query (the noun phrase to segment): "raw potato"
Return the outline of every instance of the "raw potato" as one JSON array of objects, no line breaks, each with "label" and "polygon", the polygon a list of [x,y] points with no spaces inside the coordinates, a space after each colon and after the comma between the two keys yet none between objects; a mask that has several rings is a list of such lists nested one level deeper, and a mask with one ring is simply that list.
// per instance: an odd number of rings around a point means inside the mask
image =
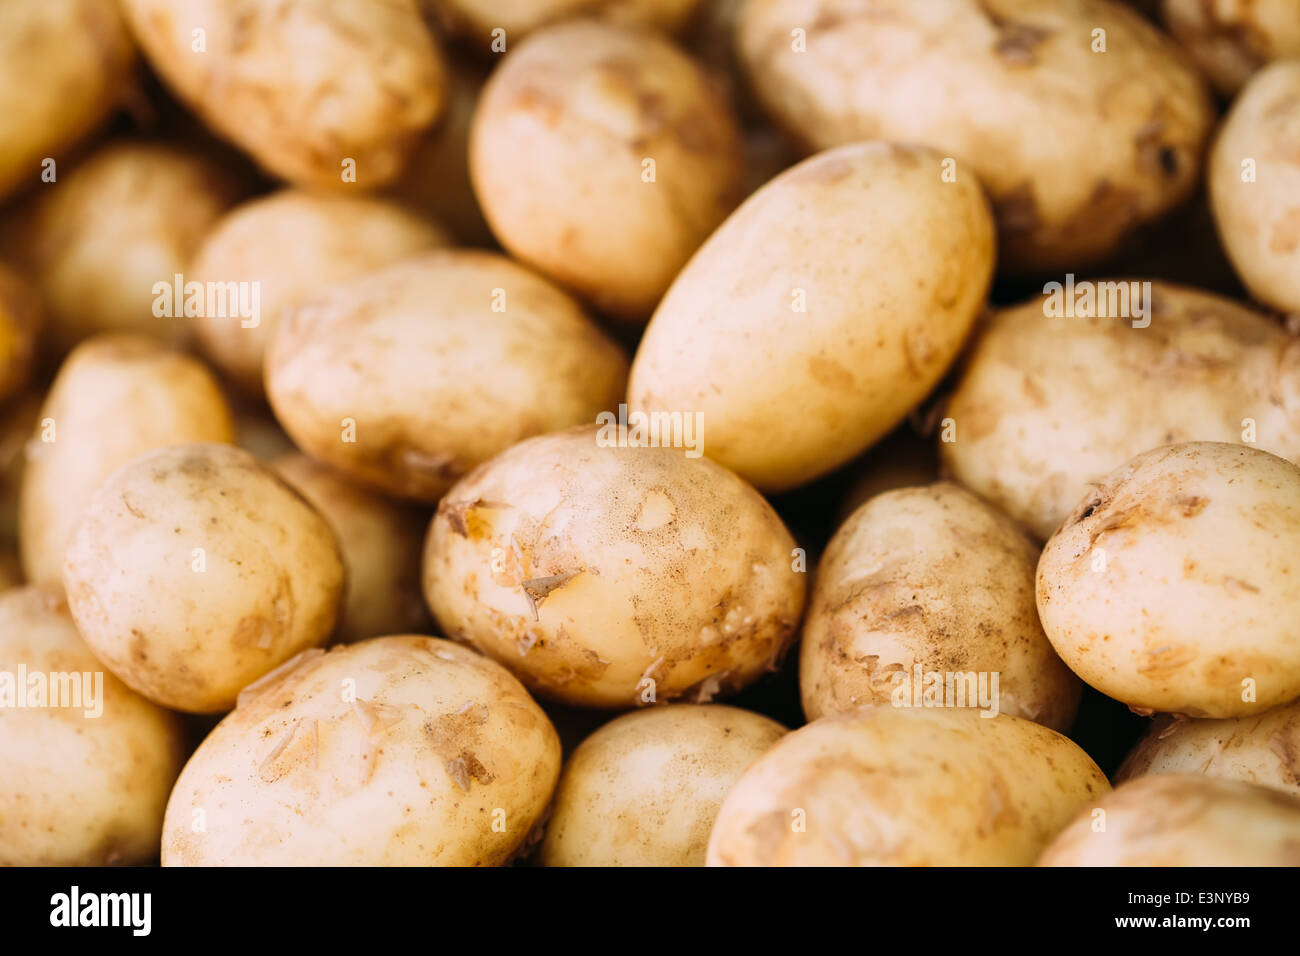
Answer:
[{"label": "raw potato", "polygon": [[[504,53],[515,48],[511,45],[539,27],[577,16],[594,16],[611,22],[650,27],[672,32],[682,29],[704,0],[432,0],[432,6],[452,34],[471,39],[482,52]],[[504,31],[504,35],[493,33],[498,30]]]},{"label": "raw potato", "polygon": [[173,444],[202,441],[228,442],[234,439],[231,415],[216,381],[200,363],[144,336],[121,333],[96,336],[78,347],[64,362],[46,398],[35,433],[30,436],[20,490],[19,533],[24,570],[31,583],[61,587],[64,557],[71,534],[96,489],[115,470],[143,452]]},{"label": "raw potato", "polygon": [[1152,282],[1149,327],[1133,328],[1147,318],[1045,317],[1042,297],[996,313],[977,338],[946,413],[953,421],[956,441],[938,444],[947,473],[1030,528],[1040,540],[1049,537],[1092,484],[1134,456],[1157,445],[1198,440],[1229,442],[1256,440],[1261,449],[1300,462],[1300,340],[1290,337],[1278,324],[1227,299],[1172,284]]},{"label": "raw potato", "polygon": [[1200,442],[1154,448],[1115,470],[1089,492],[1044,549],[1038,568],[1037,600],[1045,632],[1066,664],[1088,684],[1141,712],[1161,711],[1196,717],[1228,717],[1255,714],[1300,697],[1300,646],[1295,629],[1300,616],[1300,467],[1249,446]]},{"label": "raw potato", "polygon": [[1238,91],[1258,68],[1275,59],[1300,55],[1300,15],[1293,0],[1163,0],[1163,19],[1169,31],[1189,53],[1202,73],[1206,75],[1221,94],[1230,95]]},{"label": "raw potato", "polygon": [[725,102],[699,65],[656,33],[592,21],[578,21],[541,30],[520,45],[489,78],[472,123],[469,164],[476,194],[495,235],[513,255],[582,295],[602,311],[631,322],[644,322],[686,261],[740,200],[743,175],[739,129]]},{"label": "raw potato", "polygon": [[[1300,797],[1242,782],[1179,774],[1160,774],[1124,783],[1093,806],[1085,807],[1048,847],[1039,861],[1040,866],[1207,867],[1300,866]],[[1095,829],[1096,810],[1105,812],[1105,830]]]},{"label": "raw potato", "polygon": [[579,706],[619,708],[680,698],[702,703],[748,684],[777,665],[794,636],[804,601],[804,576],[792,569],[795,543],[772,508],[745,482],[704,458],[690,458],[682,448],[599,445],[598,429],[588,426],[536,438],[510,448],[463,480],[440,502],[427,539],[423,572],[425,596],[445,634],[470,644],[509,667],[534,693]]},{"label": "raw potato", "polygon": [[343,612],[333,638],[347,643],[390,633],[417,632],[429,629],[431,622],[421,594],[420,568],[423,529],[427,526],[428,514],[399,504],[351,484],[303,454],[294,453],[274,462],[274,469],[309,501],[330,524],[338,539],[347,571],[346,595]]},{"label": "raw potato", "polygon": [[228,376],[252,395],[260,395],[263,388],[263,363],[266,347],[282,315],[320,293],[329,284],[354,278],[428,247],[447,245],[451,240],[437,225],[390,202],[371,197],[316,193],[291,188],[241,205],[221,220],[205,238],[186,277],[202,282],[257,282],[259,314],[250,320],[236,315],[201,317],[195,321],[200,342],[207,355]]},{"label": "raw potato", "polygon": [[[548,804],[560,770],[560,744],[553,726],[516,680],[495,663],[447,641],[420,636],[391,636],[306,655],[241,696],[239,707],[209,735],[184,770],[168,805],[162,845],[163,865],[352,866],[449,866],[506,864],[522,849]],[[196,810],[205,812],[206,832],[195,833],[190,825]]]},{"label": "raw potato", "polygon": [[46,158],[62,162],[69,148],[100,126],[127,96],[135,61],[134,50],[116,3],[95,0],[11,0],[0,5],[0,201],[20,189],[40,187]]},{"label": "raw potato", "polygon": [[874,703],[920,703],[938,674],[945,688],[943,702],[1027,718],[1062,732],[1072,724],[1081,694],[1080,682],[1059,659],[1043,632],[1035,604],[1035,571],[1039,550],[1013,521],[956,484],[941,482],[927,486],[895,490],[879,495],[858,509],[834,535],[821,559],[803,633],[800,662],[800,683],[804,712],[809,720]]},{"label": "raw potato", "polygon": [[1236,99],[1211,150],[1207,179],[1217,230],[1226,254],[1253,298],[1284,312],[1300,313],[1300,151],[1295,147],[1300,136],[1300,59],[1280,61],[1258,72]]},{"label": "raw potato", "polygon": [[1028,866],[1081,806],[1091,806],[1110,789],[1105,777],[1089,757],[1069,739],[1030,721],[1004,714],[989,719],[970,709],[907,710],[879,705],[819,720],[787,735],[753,765],[726,798],[713,829],[708,850],[709,866],[834,866],[861,865]]},{"label": "raw potato", "polygon": [[42,312],[38,293],[9,269],[0,265],[0,406],[25,385],[35,364],[38,333],[42,323]]},{"label": "raw potato", "polygon": [[267,393],[278,419],[301,449],[352,478],[394,496],[433,503],[459,478],[487,459],[528,436],[594,420],[598,412],[615,407],[623,393],[627,368],[625,354],[558,288],[501,255],[476,250],[430,251],[336,287],[281,322],[267,353]]},{"label": "raw potato", "polygon": [[630,713],[611,721],[586,739],[567,761],[556,793],[555,805],[537,860],[544,866],[704,866],[711,827],[725,796],[748,767],[787,732],[781,724],[759,714],[727,706],[682,704]]},{"label": "raw potato", "polygon": [[673,284],[646,331],[633,364],[628,403],[635,409],[702,412],[707,429],[705,453],[765,491],[782,491],[810,481],[849,460],[892,429],[939,381],[983,306],[993,267],[994,229],[983,195],[971,176],[948,184],[940,179],[942,156],[926,149],[876,142],[845,146],[803,161],[759,190],[713,234]]},{"label": "raw potato", "polygon": [[338,618],[345,583],[342,559],[332,528],[302,497],[245,451],[213,442],[170,446],[138,457],[115,472],[99,488],[76,529],[65,562],[64,581],[72,614],[90,649],[124,682],[150,699],[176,710],[210,714],[231,709],[240,690],[302,651],[326,641]]},{"label": "raw potato", "polygon": [[[177,717],[137,695],[103,668],[83,642],[64,603],[56,594],[32,587],[0,592],[0,767],[0,866],[82,866],[146,864],[157,858],[165,802],[183,763],[183,730]],[[45,694],[41,703],[32,697],[34,677]],[[17,687],[17,675],[26,673],[26,683]]]},{"label": "raw potato", "polygon": [[[757,94],[771,116],[812,150],[873,138],[929,145],[954,160],[958,182],[974,173],[991,196],[998,221],[1000,271],[1039,274],[1079,268],[1105,257],[1132,228],[1157,218],[1186,199],[1197,183],[1202,150],[1213,120],[1212,106],[1199,76],[1186,65],[1176,45],[1131,9],[1099,0],[880,0],[752,0],[742,11],[736,43]],[[1094,52],[1095,30],[1105,32],[1105,53]],[[806,32],[803,51],[791,34],[796,28]]]}]

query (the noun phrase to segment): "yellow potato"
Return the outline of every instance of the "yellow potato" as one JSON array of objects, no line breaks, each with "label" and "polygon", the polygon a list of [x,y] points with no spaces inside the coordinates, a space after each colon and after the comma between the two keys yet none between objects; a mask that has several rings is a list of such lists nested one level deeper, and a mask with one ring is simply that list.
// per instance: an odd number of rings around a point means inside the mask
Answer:
[{"label": "yellow potato", "polygon": [[1164,22],[1169,31],[1189,53],[1202,73],[1206,75],[1221,94],[1230,95],[1239,90],[1260,67],[1275,59],[1300,55],[1300,20],[1294,0],[1163,0],[1162,11]]},{"label": "yellow potato", "polygon": [[37,349],[37,338],[42,322],[42,307],[37,292],[10,270],[0,265],[0,407],[25,385],[34,367]]},{"label": "yellow potato", "polygon": [[513,49],[513,44],[537,28],[573,17],[592,16],[611,22],[676,31],[684,26],[704,0],[432,0],[431,7],[450,33],[469,40],[482,52],[504,53]]}]

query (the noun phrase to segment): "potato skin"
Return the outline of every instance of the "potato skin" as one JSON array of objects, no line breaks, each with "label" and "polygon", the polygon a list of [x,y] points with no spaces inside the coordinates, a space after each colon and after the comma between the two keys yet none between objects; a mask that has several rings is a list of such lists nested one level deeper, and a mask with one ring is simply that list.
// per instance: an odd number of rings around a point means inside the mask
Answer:
[{"label": "potato skin", "polygon": [[[627,357],[562,290],[499,254],[470,250],[434,250],[335,287],[281,322],[267,353],[267,393],[276,416],[300,448],[352,478],[393,496],[433,503],[458,479],[494,454],[531,435],[594,420],[598,411],[615,408],[626,383]],[[345,440],[346,420],[355,423],[355,441]]]},{"label": "potato skin", "polygon": [[[248,693],[200,747],[185,768],[168,804],[162,847],[163,866],[259,865],[428,866],[498,865],[511,861],[542,817],[560,770],[560,741],[545,714],[503,667],[440,638],[404,635],[377,638],[327,652],[313,651]],[[191,824],[201,810],[207,829],[197,833]],[[499,819],[505,832],[493,830]]]},{"label": "potato skin", "polygon": [[338,618],[345,584],[342,557],[331,526],[297,492],[241,449],[212,442],[168,446],[132,459],[99,487],[72,536],[64,568],[64,582],[72,615],[90,648],[121,680],[145,696],[172,709],[213,714],[233,707],[240,690],[302,651],[327,640]]},{"label": "potato skin", "polygon": [[[1091,807],[1085,807],[1042,854],[1039,866],[1182,867],[1300,866],[1300,797],[1244,782],[1181,774],[1159,774],[1123,783]],[[1094,810],[1105,812],[1105,830],[1094,830]]]},{"label": "potato skin", "polygon": [[26,384],[36,360],[37,339],[42,323],[43,313],[38,293],[9,269],[0,264],[0,407]]},{"label": "potato skin", "polygon": [[772,508],[748,484],[704,458],[686,458],[682,449],[655,447],[600,447],[595,426],[584,426],[522,442],[475,470],[440,501],[426,541],[423,575],[425,597],[445,634],[472,645],[511,669],[535,694],[580,706],[616,708],[682,698],[700,703],[750,683],[778,661],[793,638],[804,601],[804,576],[792,570],[793,540]]},{"label": "potato skin", "polygon": [[1161,14],[1167,29],[1188,52],[1202,73],[1208,77],[1218,92],[1224,95],[1235,94],[1261,66],[1276,58],[1300,55],[1300,20],[1293,0],[1251,0],[1248,4],[1235,0],[1163,0]]},{"label": "potato skin", "polygon": [[[725,102],[698,64],[656,33],[592,21],[576,21],[540,30],[518,46],[490,76],[472,121],[469,165],[475,191],[492,231],[513,255],[589,300],[597,309],[629,322],[644,322],[683,265],[740,200],[743,174],[738,127]],[[645,181],[647,158],[655,162],[653,181]]]},{"label": "potato skin", "polygon": [[1198,440],[1231,442],[1243,440],[1248,419],[1254,422],[1259,448],[1300,462],[1300,344],[1271,320],[1228,299],[1157,280],[1152,283],[1150,327],[1132,328],[1132,321],[1112,318],[1045,317],[1042,298],[995,313],[976,338],[945,414],[955,422],[956,440],[938,445],[945,472],[1028,527],[1042,541],[1051,535],[1093,483],[1137,454],[1158,445]]},{"label": "potato skin", "polygon": [[[1214,112],[1200,77],[1183,63],[1178,47],[1131,9],[1101,0],[885,0],[864,6],[852,0],[752,0],[742,9],[736,42],[756,93],[770,115],[813,150],[875,138],[929,145],[977,175],[989,193],[998,219],[999,269],[1005,273],[1037,273],[1079,268],[1106,256],[1127,232],[1178,205],[1194,189]],[[1091,52],[1093,30],[1105,30],[1106,53]],[[807,52],[796,52],[791,35],[794,28],[805,29]]]},{"label": "potato skin", "polygon": [[1136,710],[1170,712],[1196,717],[1231,717],[1257,713],[1300,696],[1300,645],[1293,634],[1300,602],[1300,467],[1249,446],[1202,442],[1152,448],[1102,479],[1046,545],[1037,570],[1037,601],[1044,630],[1066,664],[1087,683]]},{"label": "potato skin", "polygon": [[[102,675],[102,694],[96,702],[83,695],[81,707],[0,708],[0,828],[0,866],[82,866],[147,864],[157,856],[165,804],[184,759],[182,728],[176,716],[143,699],[105,670],[80,637],[66,605],[56,593],[30,586],[0,593],[0,672],[16,674],[21,664],[29,674],[42,673],[53,683],[53,675],[70,673]],[[86,712],[101,709],[97,717]]]},{"label": "potato skin", "polygon": [[[633,362],[628,405],[641,409],[702,411],[709,430],[704,452],[766,492],[787,490],[835,469],[891,430],[938,382],[982,308],[993,269],[993,228],[987,205],[973,176],[941,183],[939,154],[920,148],[876,142],[850,145],[822,153],[784,172],[754,194],[708,240],[675,281],[649,325]],[[801,293],[807,310],[796,310]]]},{"label": "potato skin", "polygon": [[1035,723],[1005,714],[987,718],[968,708],[907,710],[878,705],[820,719],[787,735],[751,766],[724,801],[710,839],[707,862],[712,866],[828,866],[869,865],[1028,866],[1080,806],[1092,805],[1110,786],[1090,757],[1068,739]]},{"label": "potato skin", "polygon": [[679,704],[626,714],[606,724],[582,742],[566,762],[555,796],[554,807],[537,859],[543,866],[704,866],[710,828],[727,793],[753,761],[787,732],[781,724],[758,714],[729,706]]}]

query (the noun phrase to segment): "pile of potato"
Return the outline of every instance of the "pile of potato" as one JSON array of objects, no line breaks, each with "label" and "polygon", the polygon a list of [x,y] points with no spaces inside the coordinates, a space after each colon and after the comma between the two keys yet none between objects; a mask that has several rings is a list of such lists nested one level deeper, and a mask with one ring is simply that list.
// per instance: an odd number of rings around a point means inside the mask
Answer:
[{"label": "pile of potato", "polygon": [[0,864],[329,865],[1300,865],[1300,25],[1293,2],[1077,0],[10,0],[0,5]]}]

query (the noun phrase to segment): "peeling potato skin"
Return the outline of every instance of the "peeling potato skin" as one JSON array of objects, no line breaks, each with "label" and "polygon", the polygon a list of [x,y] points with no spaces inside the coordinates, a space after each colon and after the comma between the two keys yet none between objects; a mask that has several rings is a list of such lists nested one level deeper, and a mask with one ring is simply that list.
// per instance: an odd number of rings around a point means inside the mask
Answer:
[{"label": "peeling potato skin", "polygon": [[[573,299],[552,284],[499,254],[473,250],[434,250],[336,286],[282,320],[267,353],[267,394],[279,421],[301,449],[353,479],[395,497],[433,503],[475,466],[524,438],[594,419],[598,411],[616,408],[625,387],[628,363],[624,352],[589,319]],[[355,422],[355,441],[342,441],[345,418]],[[493,311],[498,289],[504,291],[505,311]]]},{"label": "peeling potato skin", "polygon": [[778,663],[794,636],[804,602],[804,576],[792,570],[793,539],[769,504],[739,478],[703,458],[687,459],[682,449],[598,447],[596,427],[584,426],[522,442],[479,468],[451,490],[439,505],[426,540],[423,575],[425,597],[445,634],[472,645],[511,669],[533,692],[551,699],[586,707],[625,708],[650,702],[644,681],[653,681],[654,702],[683,698],[700,703],[745,686]]},{"label": "peeling potato skin", "polygon": [[[1042,854],[1039,866],[1206,867],[1300,866],[1300,797],[1238,781],[1180,774],[1158,774],[1127,782],[1089,807],[1085,807]],[[1093,811],[1099,809],[1105,812],[1106,830],[1094,831]]]},{"label": "peeling potato skin", "polygon": [[[634,360],[628,402],[633,409],[701,411],[707,428],[706,454],[765,491],[787,491],[835,469],[888,433],[938,383],[983,308],[993,268],[994,234],[987,204],[972,176],[953,184],[940,182],[941,155],[919,148],[872,141],[827,151],[785,171],[755,193],[712,235],[674,282],[648,327]],[[807,312],[794,311],[796,289],[804,291]]]},{"label": "peeling potato skin", "polygon": [[[499,865],[510,862],[542,819],[561,769],[560,741],[546,715],[507,671],[473,652],[441,639],[401,634],[307,655],[248,694],[208,737],[185,768],[168,804],[162,847],[163,866],[444,866]],[[199,809],[205,814],[207,832],[193,833],[192,820]],[[492,830],[497,811],[504,811],[504,833]]]},{"label": "peeling potato skin", "polygon": [[[72,615],[91,650],[125,683],[148,698],[173,709],[196,713],[216,713],[233,708],[239,691],[295,655],[328,639],[338,618],[345,589],[345,570],[336,537],[328,523],[291,487],[241,449],[211,442],[169,446],[140,456],[113,473],[96,492],[72,536],[64,568],[64,583]],[[195,549],[203,549],[204,571],[195,571]]]},{"label": "peeling potato skin", "polygon": [[595,731],[574,752],[565,764],[537,861],[546,866],[704,866],[709,833],[723,799],[747,768],[787,732],[785,726],[758,714],[729,706],[676,704],[622,715]]},{"label": "peeling potato skin", "polygon": [[1207,76],[1220,94],[1228,96],[1236,93],[1260,67],[1277,58],[1300,55],[1300,20],[1293,0],[1253,0],[1243,3],[1238,0],[1163,0],[1161,14],[1167,29],[1188,52],[1202,73]]},{"label": "peeling potato skin", "polygon": [[[1035,603],[1035,570],[1039,550],[1012,521],[958,485],[942,482],[880,494],[858,509],[836,533],[820,561],[801,642],[800,683],[804,711],[809,721],[875,703],[890,704],[899,674],[911,685],[914,664],[926,672],[998,672],[998,709],[1062,732],[1074,721],[1082,685],[1057,656],[1042,630]],[[980,707],[978,696],[969,706]]]},{"label": "peeling potato skin", "polygon": [[0,265],[0,407],[27,383],[36,360],[38,334],[42,326],[43,312],[37,291],[8,268]]},{"label": "peeling potato skin", "polygon": [[[1037,571],[1037,602],[1045,632],[1066,664],[1088,684],[1135,709],[1214,718],[1254,715],[1300,696],[1300,644],[1294,631],[1300,615],[1300,467],[1249,446],[1198,442],[1157,448],[1141,454],[1102,480],[1045,546]],[[1254,681],[1255,701],[1243,700],[1246,678]],[[1096,571],[1097,548],[1105,551],[1103,570]]]},{"label": "peeling potato skin", "polygon": [[1028,527],[1042,541],[1052,534],[1091,485],[1134,456],[1158,445],[1191,441],[1241,442],[1245,418],[1254,419],[1259,448],[1300,462],[1300,343],[1269,318],[1225,298],[1154,280],[1149,328],[1132,328],[1132,320],[1112,318],[1045,317],[1041,298],[995,313],[975,340],[945,414],[955,421],[956,441],[937,444],[945,472]]},{"label": "peeling potato skin", "polygon": [[[1198,179],[1202,150],[1213,121],[1212,105],[1200,77],[1185,64],[1177,46],[1133,10],[1100,0],[875,0],[753,0],[742,10],[736,43],[757,95],[769,114],[812,150],[875,138],[928,145],[957,160],[957,169],[974,171],[990,195],[998,218],[1000,272],[1037,274],[1076,269],[1104,258],[1132,228],[1159,217],[1191,194]],[[1095,55],[1090,48],[1093,29],[1106,30],[1107,52]],[[792,50],[791,30],[805,29],[807,52]]]},{"label": "peeling potato skin", "polygon": [[430,6],[448,31],[459,38],[471,40],[482,53],[491,50],[492,30],[504,29],[508,50],[514,49],[511,45],[541,27],[575,17],[592,16],[608,22],[675,32],[683,28],[705,0],[430,0]]},{"label": "peeling potato skin", "polygon": [[55,592],[27,586],[0,593],[0,670],[14,673],[24,664],[29,672],[103,674],[100,716],[88,718],[83,707],[0,708],[0,866],[60,866],[141,865],[156,859],[166,800],[184,760],[184,732],[177,717],[136,694],[104,669],[81,639],[65,604]]},{"label": "peeling potato skin", "polygon": [[[751,766],[724,801],[707,848],[709,866],[1028,866],[1081,806],[1089,806],[1110,789],[1105,777],[1089,757],[1068,739],[1038,724],[1005,714],[987,719],[971,709],[902,709],[881,704],[818,720],[785,736]],[[795,832],[796,811],[802,811],[803,831]]]}]

